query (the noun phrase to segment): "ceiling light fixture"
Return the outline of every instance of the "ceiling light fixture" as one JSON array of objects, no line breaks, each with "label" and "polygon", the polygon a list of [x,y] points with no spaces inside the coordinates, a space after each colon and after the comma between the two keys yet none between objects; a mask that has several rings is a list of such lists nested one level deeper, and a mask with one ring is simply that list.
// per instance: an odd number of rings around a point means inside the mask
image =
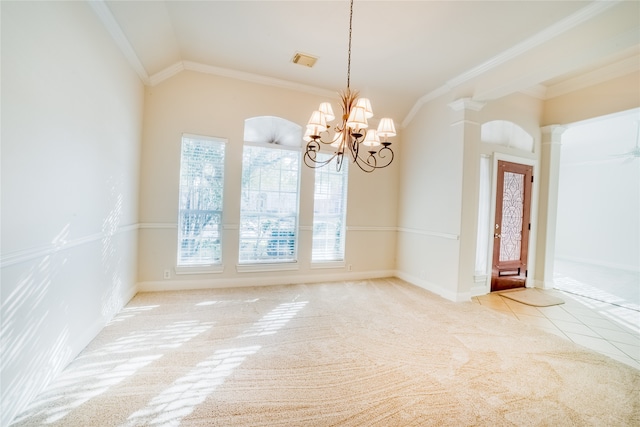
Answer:
[{"label": "ceiling light fixture", "polygon": [[[304,155],[304,161],[307,166],[314,168],[325,166],[336,159],[336,169],[340,171],[344,158],[345,152],[349,153],[353,163],[357,164],[362,170],[369,173],[375,170],[389,166],[394,158],[394,154],[390,147],[391,143],[387,139],[396,135],[395,125],[391,118],[381,118],[377,129],[369,129],[368,121],[373,115],[370,101],[366,98],[358,98],[359,92],[350,89],[351,43],[353,11],[353,0],[350,1],[349,36],[348,50],[347,89],[340,93],[342,112],[342,120],[336,125],[332,136],[330,131],[331,127],[328,123],[336,119],[330,102],[322,102],[318,109],[313,112],[307,125],[304,139],[307,143]],[[333,148],[333,154],[327,159],[317,158],[323,143]],[[361,153],[366,150],[366,154]]]}]

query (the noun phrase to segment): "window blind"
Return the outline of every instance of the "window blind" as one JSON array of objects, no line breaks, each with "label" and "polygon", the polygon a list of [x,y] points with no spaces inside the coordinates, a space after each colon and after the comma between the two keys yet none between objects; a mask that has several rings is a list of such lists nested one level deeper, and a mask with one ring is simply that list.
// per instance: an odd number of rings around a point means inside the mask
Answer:
[{"label": "window blind", "polygon": [[[344,261],[346,220],[346,211],[348,176],[348,162],[344,162],[340,171],[337,171],[333,163],[315,170],[314,208],[312,258],[312,262],[333,261]],[[329,155],[321,154],[317,156],[320,161],[328,159]]]},{"label": "window blind", "polygon": [[201,265],[221,264],[221,241],[225,146],[226,140],[214,138],[191,136],[182,137],[181,154],[178,232],[178,266]]}]

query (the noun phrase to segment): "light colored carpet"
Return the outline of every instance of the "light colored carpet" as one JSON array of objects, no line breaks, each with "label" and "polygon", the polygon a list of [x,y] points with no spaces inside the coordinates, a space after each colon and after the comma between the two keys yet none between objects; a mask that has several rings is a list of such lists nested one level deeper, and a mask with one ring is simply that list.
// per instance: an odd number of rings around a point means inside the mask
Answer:
[{"label": "light colored carpet", "polygon": [[511,290],[499,292],[501,296],[505,297],[524,304],[532,306],[543,307],[562,304],[565,302],[560,298],[546,294],[535,289],[522,289],[520,290]]},{"label": "light colored carpet", "polygon": [[452,303],[396,279],[239,289],[138,294],[46,391],[39,396],[15,421],[16,426],[54,425],[65,426],[431,426],[625,426],[640,425],[640,371],[473,303]]}]

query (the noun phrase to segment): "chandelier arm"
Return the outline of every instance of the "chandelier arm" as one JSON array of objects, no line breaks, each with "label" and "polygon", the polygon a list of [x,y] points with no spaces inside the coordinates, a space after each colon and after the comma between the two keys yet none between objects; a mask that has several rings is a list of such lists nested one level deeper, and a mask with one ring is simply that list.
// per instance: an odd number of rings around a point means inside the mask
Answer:
[{"label": "chandelier arm", "polygon": [[[333,143],[333,141],[327,141],[323,140],[320,138],[316,138],[315,141],[318,144],[317,146],[319,151],[320,147],[319,143],[320,144],[329,145]],[[311,142],[315,142],[314,141],[310,141],[307,145],[311,144]]]},{"label": "chandelier arm", "polygon": [[337,152],[334,157],[337,157],[336,164],[336,172],[340,172],[342,168],[342,166],[344,159],[344,153],[340,152]]},{"label": "chandelier arm", "polygon": [[[372,150],[368,152],[368,156],[364,158],[360,156],[354,157],[353,162],[357,164],[359,168],[365,172],[370,173],[375,170],[388,167],[394,159],[394,152],[387,145],[376,152]],[[379,161],[383,159],[383,163]]]},{"label": "chandelier arm", "polygon": [[339,153],[335,153],[326,160],[324,161],[320,161],[316,159],[317,151],[312,149],[310,150],[308,145],[306,150],[304,154],[303,159],[306,166],[313,168],[319,168],[325,166],[331,162],[335,158],[339,155]]},{"label": "chandelier arm", "polygon": [[353,163],[354,163],[363,171],[367,173],[369,173],[373,172],[376,168],[359,157],[355,158],[354,157]]},{"label": "chandelier arm", "polygon": [[353,160],[355,161],[359,156],[359,143],[358,139],[351,136],[351,139],[349,143],[349,148],[351,152]]},{"label": "chandelier arm", "polygon": [[307,143],[306,148],[305,147],[306,152],[316,152],[320,150],[320,146],[317,140],[312,140]]},{"label": "chandelier arm", "polygon": [[[386,145],[378,151],[378,156],[383,159],[384,159],[389,155],[390,155],[390,159],[386,165],[388,165],[392,163],[394,159],[394,154],[393,150],[389,148],[389,145]],[[388,152],[388,154],[384,153]]]}]

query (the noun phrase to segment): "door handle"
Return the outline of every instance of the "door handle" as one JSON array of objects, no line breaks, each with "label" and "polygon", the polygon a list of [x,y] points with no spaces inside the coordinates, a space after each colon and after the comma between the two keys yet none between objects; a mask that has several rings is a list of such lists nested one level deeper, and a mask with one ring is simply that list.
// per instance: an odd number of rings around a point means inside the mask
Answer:
[{"label": "door handle", "polygon": [[499,234],[495,233],[494,236],[494,238],[498,239],[496,238],[501,238],[501,234]]}]

